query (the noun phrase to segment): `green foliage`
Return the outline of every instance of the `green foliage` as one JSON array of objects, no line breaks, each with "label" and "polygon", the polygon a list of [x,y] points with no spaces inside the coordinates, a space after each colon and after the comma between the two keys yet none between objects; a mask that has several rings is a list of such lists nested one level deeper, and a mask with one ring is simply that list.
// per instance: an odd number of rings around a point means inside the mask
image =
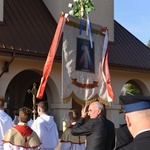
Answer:
[{"label": "green foliage", "polygon": [[74,4],[70,4],[67,6],[73,9],[69,12],[69,14],[74,16],[78,18],[82,18],[86,16],[84,15],[92,11],[92,10],[96,10],[95,9],[93,2],[90,0],[74,0]]},{"label": "green foliage", "polygon": [[125,84],[126,93],[130,93],[136,95],[142,95],[143,94],[140,88],[136,85],[131,83],[126,83],[128,84]]},{"label": "green foliage", "polygon": [[[127,82],[123,87],[121,93],[121,95],[131,94],[136,95],[143,95],[143,93],[141,89],[137,83],[135,82],[130,81],[132,82]],[[119,112],[119,113],[123,113],[124,111],[122,105],[121,108]]]},{"label": "green foliage", "polygon": [[150,39],[147,44],[147,45],[150,49]]}]

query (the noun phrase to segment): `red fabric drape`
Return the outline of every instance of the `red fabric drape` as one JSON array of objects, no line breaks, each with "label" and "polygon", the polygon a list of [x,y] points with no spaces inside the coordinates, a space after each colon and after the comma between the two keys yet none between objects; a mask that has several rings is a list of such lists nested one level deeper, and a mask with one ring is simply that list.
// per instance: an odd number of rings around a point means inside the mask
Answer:
[{"label": "red fabric drape", "polygon": [[106,86],[108,97],[108,101],[114,101],[114,95],[111,85],[110,76],[108,64],[108,49],[106,52],[104,64],[105,75],[106,79]]},{"label": "red fabric drape", "polygon": [[104,53],[103,58],[104,58],[103,61],[104,59],[103,64],[103,75],[106,85],[107,98],[109,102],[115,101],[114,100],[114,95],[111,84],[110,77],[109,69],[108,58],[108,29],[105,27],[102,29],[105,34],[105,36],[103,48],[103,55]]},{"label": "red fabric drape", "polygon": [[47,81],[47,79],[51,71],[51,70],[53,63],[57,48],[58,48],[59,43],[61,36],[66,20],[66,19],[64,15],[61,15],[61,16],[58,23],[55,33],[52,43],[50,47],[50,49],[45,63],[43,71],[43,76],[42,76],[40,85],[36,96],[38,99],[42,99],[46,85]]}]

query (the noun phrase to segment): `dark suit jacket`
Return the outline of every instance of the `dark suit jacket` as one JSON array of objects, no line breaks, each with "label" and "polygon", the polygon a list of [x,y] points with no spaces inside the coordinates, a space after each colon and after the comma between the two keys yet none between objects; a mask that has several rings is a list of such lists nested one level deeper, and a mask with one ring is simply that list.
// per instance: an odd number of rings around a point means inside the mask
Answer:
[{"label": "dark suit jacket", "polygon": [[132,142],[129,144],[119,149],[120,150],[150,150],[150,131],[146,131],[144,132],[143,132],[139,134],[134,138],[133,142]]},{"label": "dark suit jacket", "polygon": [[118,127],[117,133],[117,136],[116,149],[117,150],[122,147],[132,142],[133,140],[133,138],[131,134],[128,129],[126,124],[122,125],[119,129]]},{"label": "dark suit jacket", "polygon": [[98,116],[100,117],[93,119],[89,119],[84,125],[84,118],[80,118],[72,130],[72,134],[75,135],[86,135],[87,139],[87,143],[86,150],[112,150],[114,148],[115,144],[115,129],[114,124],[103,116]]}]

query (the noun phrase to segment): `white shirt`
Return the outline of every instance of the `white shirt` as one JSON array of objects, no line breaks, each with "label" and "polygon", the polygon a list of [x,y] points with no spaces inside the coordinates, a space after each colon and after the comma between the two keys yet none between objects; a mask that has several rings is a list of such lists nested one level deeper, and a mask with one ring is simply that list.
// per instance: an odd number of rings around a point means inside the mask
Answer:
[{"label": "white shirt", "polygon": [[11,117],[6,113],[5,112],[4,110],[0,110],[0,146],[4,145],[3,144],[2,140],[4,136],[8,129],[10,129],[13,125]]},{"label": "white shirt", "polygon": [[31,126],[33,122],[33,121],[34,120],[30,119],[27,124],[28,124],[29,127],[31,127]]},{"label": "white shirt", "polygon": [[36,132],[40,139],[42,143],[41,146],[41,150],[52,150],[56,148],[58,144],[58,132],[56,124],[54,121],[53,117],[51,116],[46,115],[48,114],[42,114],[44,115],[40,115],[36,120],[35,119],[31,126],[32,129]]}]

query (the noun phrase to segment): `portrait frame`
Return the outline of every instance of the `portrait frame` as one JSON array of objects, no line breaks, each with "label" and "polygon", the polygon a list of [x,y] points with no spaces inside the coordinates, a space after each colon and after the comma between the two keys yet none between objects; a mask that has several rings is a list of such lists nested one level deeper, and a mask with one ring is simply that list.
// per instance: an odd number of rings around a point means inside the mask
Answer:
[{"label": "portrait frame", "polygon": [[93,48],[91,48],[91,45],[90,40],[85,39],[81,38],[78,38],[77,36],[77,40],[76,44],[77,42],[76,57],[76,62],[75,67],[76,71],[81,71],[93,73],[95,72],[95,58],[94,55],[95,57],[94,53],[95,55],[94,48],[94,41],[93,44]]}]

